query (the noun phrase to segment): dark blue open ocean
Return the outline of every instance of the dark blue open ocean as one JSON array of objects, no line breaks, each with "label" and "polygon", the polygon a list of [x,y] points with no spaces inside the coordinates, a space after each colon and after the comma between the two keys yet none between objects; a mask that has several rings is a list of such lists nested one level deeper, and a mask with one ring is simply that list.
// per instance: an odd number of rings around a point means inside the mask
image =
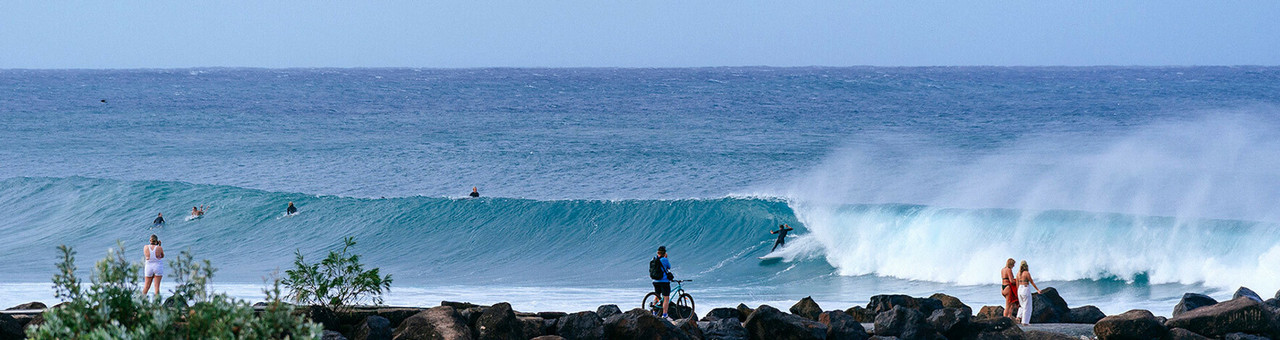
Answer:
[{"label": "dark blue open ocean", "polygon": [[[434,305],[445,299],[489,303],[508,300],[521,310],[586,310],[607,302],[635,308],[649,286],[646,263],[658,245],[667,245],[678,277],[696,280],[686,286],[703,310],[740,303],[783,305],[811,295],[826,309],[847,308],[879,293],[930,294],[943,291],[974,305],[999,304],[999,270],[1006,258],[1026,259],[1042,287],[1056,286],[1071,305],[1096,304],[1109,314],[1142,307],[1167,315],[1184,291],[1226,297],[1241,283],[1269,296],[1280,282],[1280,67],[1130,68],[954,68],[481,69],[330,69],[0,70],[0,307],[53,297],[49,287],[59,244],[74,245],[85,270],[119,240],[138,253],[149,234],[157,233],[171,253],[186,248],[217,266],[216,285],[238,296],[256,300],[263,278],[291,266],[295,249],[314,258],[353,235],[365,262],[395,276],[388,304]],[[797,228],[786,247],[770,255],[772,229],[785,222]],[[186,221],[191,206],[211,205],[205,218]],[[163,229],[148,229],[158,211],[170,220]],[[301,215],[281,217],[288,201],[296,202]],[[483,198],[462,199],[475,185]]]}]

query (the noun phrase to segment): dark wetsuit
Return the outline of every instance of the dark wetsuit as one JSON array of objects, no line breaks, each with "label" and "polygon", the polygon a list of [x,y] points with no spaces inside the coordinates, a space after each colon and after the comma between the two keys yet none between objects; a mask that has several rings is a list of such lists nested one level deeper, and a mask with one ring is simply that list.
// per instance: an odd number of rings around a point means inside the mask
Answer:
[{"label": "dark wetsuit", "polygon": [[478,198],[480,195],[477,191],[473,191],[473,192],[469,194],[469,196],[474,198]]},{"label": "dark wetsuit", "polygon": [[295,206],[291,205],[289,205],[286,210],[286,213],[289,214],[294,214],[297,212],[297,208]]},{"label": "dark wetsuit", "polygon": [[785,244],[785,237],[789,231],[793,230],[793,228],[788,228],[784,229],[780,228],[779,230],[772,232],[778,234],[777,240],[771,251],[776,250],[776,248]]},{"label": "dark wetsuit", "polygon": [[165,223],[165,221],[162,216],[158,216],[153,222],[153,224],[157,225],[161,225]]}]

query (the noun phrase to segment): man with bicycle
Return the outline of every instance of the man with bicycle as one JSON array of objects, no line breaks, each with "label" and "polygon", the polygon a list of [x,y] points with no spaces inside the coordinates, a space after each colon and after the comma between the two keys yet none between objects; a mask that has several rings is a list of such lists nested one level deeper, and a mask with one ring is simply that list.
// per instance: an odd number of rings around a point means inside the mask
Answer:
[{"label": "man with bicycle", "polygon": [[669,319],[668,310],[670,299],[671,288],[670,283],[674,277],[670,271],[671,265],[667,257],[665,246],[660,246],[657,251],[657,256],[650,262],[650,275],[653,280],[653,285],[655,289],[655,294],[658,295],[662,302],[662,313],[661,317]]}]

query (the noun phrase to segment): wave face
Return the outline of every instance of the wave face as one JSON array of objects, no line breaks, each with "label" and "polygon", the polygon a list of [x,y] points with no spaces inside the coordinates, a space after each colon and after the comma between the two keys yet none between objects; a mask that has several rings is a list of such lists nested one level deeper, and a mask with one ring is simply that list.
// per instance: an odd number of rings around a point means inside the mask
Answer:
[{"label": "wave face", "polygon": [[[52,271],[56,244],[71,244],[82,253],[81,261],[97,260],[100,251],[121,240],[131,249],[139,249],[150,234],[156,233],[171,252],[189,248],[199,257],[213,259],[220,278],[253,283],[277,269],[288,269],[296,249],[313,258],[339,244],[342,236],[354,236],[366,263],[394,274],[399,283],[412,285],[483,284],[527,285],[570,281],[576,286],[642,280],[647,276],[647,260],[659,245],[667,245],[677,267],[690,275],[749,281],[760,249],[768,245],[770,226],[797,222],[785,201],[729,198],[701,200],[569,200],[547,201],[499,198],[462,199],[421,197],[370,199],[268,192],[234,187],[151,181],[132,182],[72,177],[68,178],[16,178],[0,181],[0,231],[6,235],[8,252],[0,256],[0,272],[11,273],[10,280],[45,281]],[[190,206],[209,204],[205,218],[186,221]],[[163,228],[149,229],[156,212],[164,212],[168,222]],[[292,200],[301,211],[293,217],[281,216],[286,204]]]}]

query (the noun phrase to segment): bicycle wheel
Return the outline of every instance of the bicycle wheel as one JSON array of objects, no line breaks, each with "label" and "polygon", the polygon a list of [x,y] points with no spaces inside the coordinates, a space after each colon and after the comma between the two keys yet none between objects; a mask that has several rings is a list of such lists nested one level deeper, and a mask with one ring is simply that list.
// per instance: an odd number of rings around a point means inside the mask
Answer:
[{"label": "bicycle wheel", "polygon": [[655,292],[650,292],[643,298],[641,308],[648,311],[652,313],[656,313],[660,314],[662,309],[661,302],[658,296]]},{"label": "bicycle wheel", "polygon": [[695,302],[691,295],[687,294],[680,294],[679,298],[675,302],[675,308],[669,308],[674,310],[669,313],[673,319],[680,319],[693,317],[695,309]]}]

